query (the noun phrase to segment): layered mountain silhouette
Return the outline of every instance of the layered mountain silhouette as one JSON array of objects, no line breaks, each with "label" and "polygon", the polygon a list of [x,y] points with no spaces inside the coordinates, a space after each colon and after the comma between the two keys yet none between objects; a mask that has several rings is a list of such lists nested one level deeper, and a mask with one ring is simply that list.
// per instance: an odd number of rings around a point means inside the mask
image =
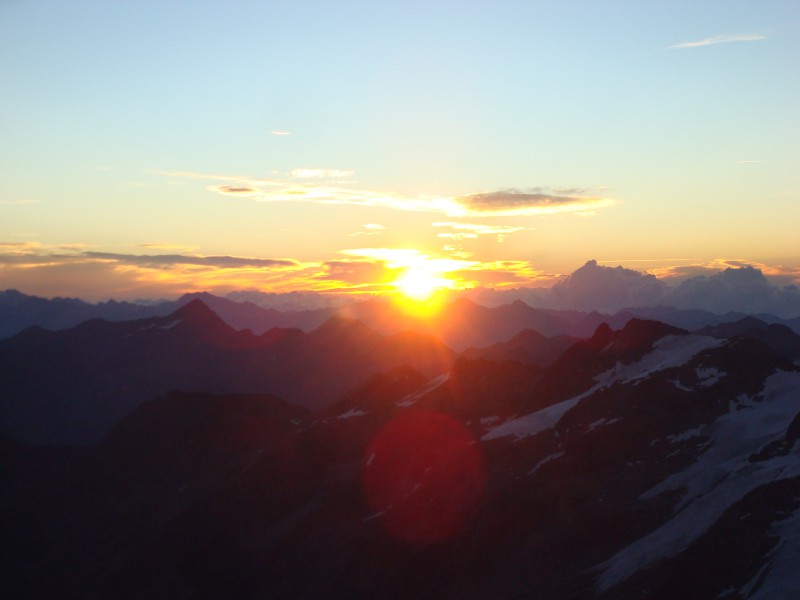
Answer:
[{"label": "layered mountain silhouette", "polygon": [[[373,299],[335,307],[282,311],[262,307],[248,301],[237,301],[203,292],[186,294],[177,300],[147,305],[110,301],[92,305],[77,299],[62,298],[46,299],[26,295],[14,290],[0,291],[0,339],[16,334],[31,326],[57,330],[73,327],[89,319],[98,318],[110,321],[120,321],[168,315],[194,300],[201,300],[235,330],[248,329],[259,336],[273,328],[296,328],[306,332],[312,331],[333,316],[342,316],[360,321],[383,336],[408,330],[433,335],[455,351],[460,352],[472,347],[479,348],[505,342],[525,329],[532,329],[547,337],[562,335],[589,337],[602,322],[619,329],[632,318],[656,320],[691,331],[739,320],[747,316],[741,313],[716,314],[701,310],[680,309],[664,306],[627,308],[613,314],[534,308],[519,300],[491,308],[460,298],[445,304],[441,312],[433,317],[418,317],[390,301]],[[766,324],[783,324],[800,335],[800,318],[783,319],[767,314],[754,315]]]},{"label": "layered mountain silhouette", "polygon": [[[139,403],[92,448],[43,448],[0,437],[0,460],[9,467],[0,481],[0,517],[4,522],[0,583],[14,598],[262,597],[567,598],[579,599],[778,598],[800,594],[796,565],[800,554],[800,367],[749,331],[764,329],[753,321],[700,334],[656,321],[635,319],[616,329],[604,324],[545,366],[517,360],[458,357],[446,369],[422,371],[406,362],[374,371],[314,413],[269,395],[168,392]],[[29,331],[10,340],[41,352],[40,338],[78,354],[89,352],[61,339],[91,339],[96,360],[129,337],[157,335],[162,347],[183,349],[178,338],[220,360],[219,348],[262,364],[269,356],[291,367],[293,378],[313,378],[325,365],[310,358],[317,351],[343,369],[351,352],[362,362],[373,356],[438,355],[441,345],[408,333],[389,339],[354,321],[335,318],[311,333],[277,329],[265,337],[226,329],[202,303],[165,317],[122,324],[92,322],[66,332]],[[302,346],[304,359],[279,360]],[[251,363],[239,360],[244,377]]]},{"label": "layered mountain silhouette", "polygon": [[372,375],[406,363],[430,377],[447,370],[453,357],[451,351],[433,338],[413,333],[382,336],[356,321],[334,316],[308,335],[297,329],[273,329],[259,336],[231,328],[202,302],[195,299],[168,316],[121,322],[90,320],[74,328],[54,332],[35,327],[0,342],[0,431],[20,441],[47,444],[93,444],[137,406],[172,389],[218,393],[271,393],[300,406],[320,409]]}]

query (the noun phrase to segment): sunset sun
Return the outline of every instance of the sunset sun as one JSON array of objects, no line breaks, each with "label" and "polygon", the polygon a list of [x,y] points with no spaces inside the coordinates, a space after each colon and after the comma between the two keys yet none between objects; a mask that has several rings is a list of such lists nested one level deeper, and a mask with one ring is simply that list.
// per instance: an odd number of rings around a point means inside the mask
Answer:
[{"label": "sunset sun", "polygon": [[407,298],[415,301],[422,302],[428,300],[439,290],[445,288],[450,287],[450,282],[434,273],[418,267],[410,267],[403,272],[393,283],[396,289]]}]

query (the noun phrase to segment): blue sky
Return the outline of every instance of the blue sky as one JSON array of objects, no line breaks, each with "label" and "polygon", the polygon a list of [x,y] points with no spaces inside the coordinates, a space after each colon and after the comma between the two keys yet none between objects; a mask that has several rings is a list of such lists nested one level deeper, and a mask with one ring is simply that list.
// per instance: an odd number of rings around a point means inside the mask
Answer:
[{"label": "blue sky", "polygon": [[[800,2],[83,2],[5,0],[0,11],[0,287],[92,297],[169,294],[196,289],[342,289],[376,292],[411,261],[463,285],[536,286],[591,259],[670,274],[670,269],[742,261],[795,277],[800,264],[796,227],[800,215]],[[140,255],[210,257],[293,261],[294,267],[204,267],[161,258],[144,267]]]}]

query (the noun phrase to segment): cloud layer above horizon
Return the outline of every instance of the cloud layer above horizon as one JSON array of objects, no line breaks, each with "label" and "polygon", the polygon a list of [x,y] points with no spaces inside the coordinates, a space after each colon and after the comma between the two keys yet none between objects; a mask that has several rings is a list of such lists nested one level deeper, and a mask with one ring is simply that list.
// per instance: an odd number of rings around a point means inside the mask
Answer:
[{"label": "cloud layer above horizon", "polygon": [[715,312],[770,313],[784,318],[800,316],[800,269],[782,269],[754,266],[744,261],[718,261],[710,265],[688,265],[659,270],[659,276],[619,266],[609,268],[592,259],[566,277],[545,274],[526,261],[480,261],[429,255],[416,250],[365,248],[343,251],[340,258],[316,262],[305,262],[293,259],[179,254],[131,254],[89,251],[73,247],[48,248],[29,243],[0,245],[0,272],[6,287],[44,296],[72,296],[90,300],[174,297],[187,292],[204,291],[223,294],[251,288],[282,292],[309,291],[348,294],[382,294],[394,291],[392,283],[406,268],[415,267],[452,279],[454,293],[463,293],[481,303],[496,305],[520,299],[535,307],[588,311],[615,312],[624,308],[662,305]]}]

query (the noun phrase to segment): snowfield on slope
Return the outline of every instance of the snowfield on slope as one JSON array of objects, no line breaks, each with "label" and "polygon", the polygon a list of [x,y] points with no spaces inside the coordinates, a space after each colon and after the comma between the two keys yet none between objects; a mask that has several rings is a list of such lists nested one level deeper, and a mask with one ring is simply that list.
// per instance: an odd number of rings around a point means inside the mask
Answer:
[{"label": "snowfield on slope", "polygon": [[[760,399],[733,405],[732,411],[718,418],[705,432],[710,435],[709,448],[685,469],[670,476],[640,496],[644,501],[670,490],[684,489],[685,494],[677,506],[673,517],[654,531],[626,547],[599,566],[603,571],[597,582],[598,591],[603,592],[657,561],[676,556],[711,528],[724,512],[751,491],[769,482],[800,476],[800,461],[794,452],[759,462],[750,462],[748,458],[769,443],[783,438],[787,428],[800,410],[800,373],[779,371],[767,379]],[[796,528],[792,520],[787,526],[792,525],[792,552],[797,551]],[[776,555],[773,560],[784,557],[782,553]]]},{"label": "snowfield on slope", "polygon": [[722,345],[728,341],[699,335],[682,335],[678,336],[666,336],[656,341],[652,350],[638,361],[630,364],[617,363],[614,367],[594,378],[595,384],[588,390],[578,395],[540,410],[506,422],[496,427],[484,435],[480,440],[485,441],[512,435],[521,438],[534,435],[557,425],[563,415],[575,406],[581,400],[592,395],[597,391],[618,382],[627,383],[641,380],[661,370],[680,366],[702,351]]}]

